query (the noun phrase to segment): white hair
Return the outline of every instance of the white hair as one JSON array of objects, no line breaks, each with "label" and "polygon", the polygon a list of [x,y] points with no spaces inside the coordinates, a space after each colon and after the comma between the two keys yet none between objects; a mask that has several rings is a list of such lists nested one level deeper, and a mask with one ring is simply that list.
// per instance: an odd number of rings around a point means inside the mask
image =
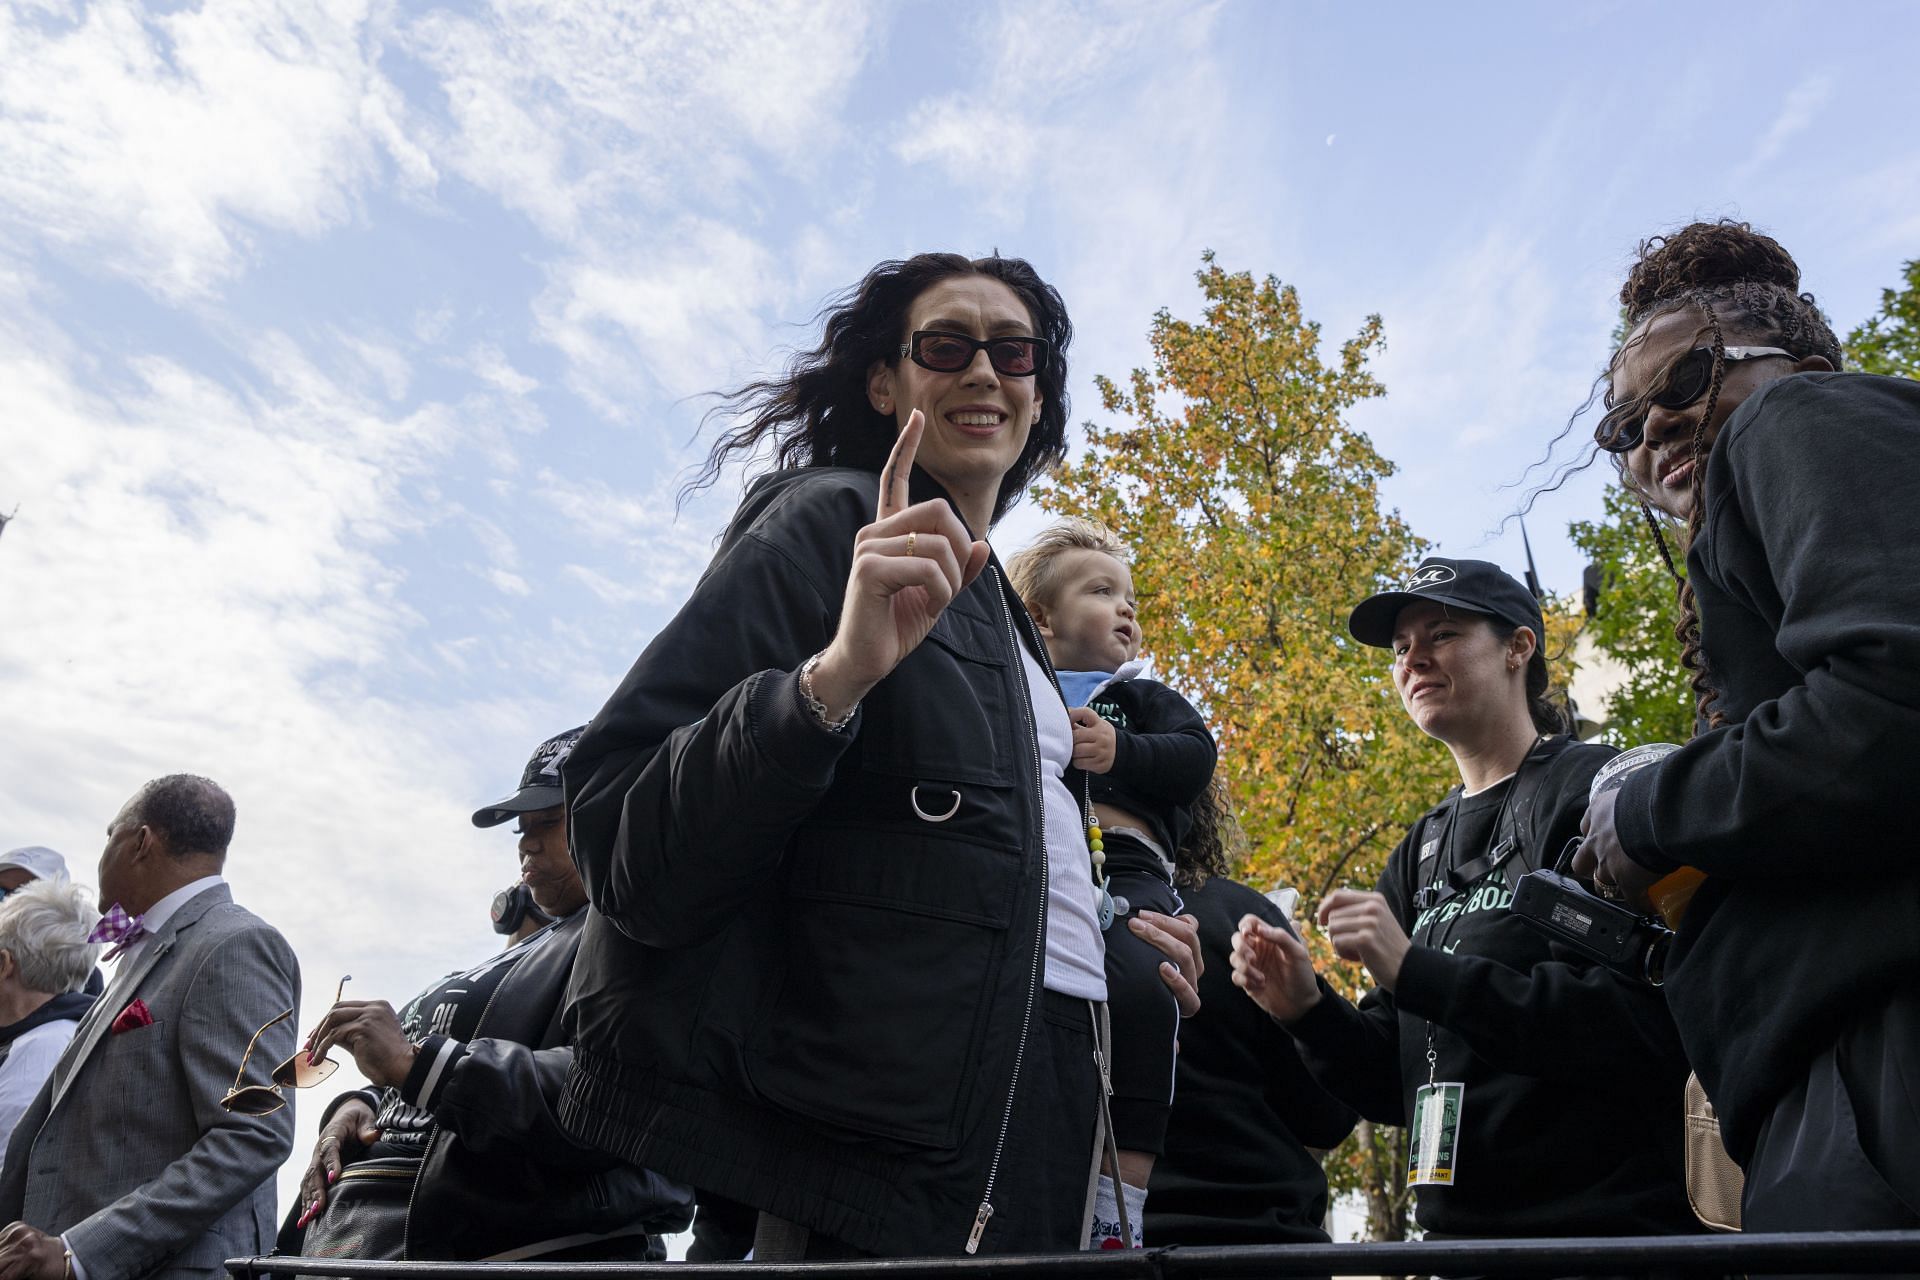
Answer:
[{"label": "white hair", "polygon": [[86,939],[100,917],[93,904],[94,892],[62,881],[37,880],[16,889],[0,901],[0,950],[13,955],[21,985],[32,991],[56,995],[83,989],[92,973],[102,944],[89,943]]}]

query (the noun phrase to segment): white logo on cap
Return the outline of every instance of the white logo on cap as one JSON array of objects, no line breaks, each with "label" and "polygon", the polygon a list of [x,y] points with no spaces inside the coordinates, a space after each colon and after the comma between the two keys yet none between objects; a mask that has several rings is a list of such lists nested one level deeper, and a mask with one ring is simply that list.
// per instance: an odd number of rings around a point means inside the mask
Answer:
[{"label": "white logo on cap", "polygon": [[1404,590],[1415,591],[1452,581],[1457,577],[1453,568],[1444,565],[1434,564],[1423,568],[1407,581]]},{"label": "white logo on cap", "polygon": [[559,777],[562,766],[571,754],[574,747],[577,743],[577,739],[563,744],[556,749],[553,754],[543,765],[539,772],[543,776]]}]

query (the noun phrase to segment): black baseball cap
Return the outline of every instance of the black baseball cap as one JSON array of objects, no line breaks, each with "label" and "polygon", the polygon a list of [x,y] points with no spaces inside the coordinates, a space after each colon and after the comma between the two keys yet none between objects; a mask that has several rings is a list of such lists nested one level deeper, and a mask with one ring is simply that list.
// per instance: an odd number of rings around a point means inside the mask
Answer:
[{"label": "black baseball cap", "polygon": [[1452,559],[1435,556],[1425,558],[1400,589],[1378,593],[1361,602],[1350,614],[1349,629],[1354,638],[1369,646],[1390,648],[1398,614],[1410,604],[1431,602],[1500,619],[1511,624],[1530,628],[1538,643],[1545,644],[1545,626],[1538,602],[1522,583],[1496,565],[1485,561]]},{"label": "black baseball cap", "polygon": [[580,726],[548,739],[540,744],[526,765],[517,792],[474,812],[472,820],[476,827],[489,828],[509,821],[521,814],[558,806],[564,801],[560,771],[586,727]]}]

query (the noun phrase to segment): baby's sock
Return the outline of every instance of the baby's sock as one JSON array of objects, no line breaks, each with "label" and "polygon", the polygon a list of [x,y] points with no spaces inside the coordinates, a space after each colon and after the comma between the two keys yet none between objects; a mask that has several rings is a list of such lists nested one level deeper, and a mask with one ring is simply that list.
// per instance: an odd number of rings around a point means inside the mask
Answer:
[{"label": "baby's sock", "polygon": [[1144,1248],[1144,1209],[1147,1199],[1147,1189],[1120,1182],[1119,1191],[1125,1198],[1130,1238],[1122,1239],[1115,1180],[1104,1174],[1099,1177],[1089,1238],[1085,1247],[1090,1250]]}]

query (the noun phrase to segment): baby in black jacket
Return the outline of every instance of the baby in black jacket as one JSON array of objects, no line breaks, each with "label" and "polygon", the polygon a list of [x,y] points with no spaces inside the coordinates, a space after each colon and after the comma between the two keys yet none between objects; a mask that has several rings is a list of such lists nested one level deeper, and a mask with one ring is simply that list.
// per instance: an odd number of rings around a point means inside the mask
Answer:
[{"label": "baby in black jacket", "polygon": [[[1071,519],[1052,525],[1008,563],[1009,576],[1047,643],[1074,725],[1073,764],[1082,771],[1102,850],[1096,855],[1114,910],[1103,920],[1112,1035],[1111,1108],[1119,1161],[1119,1186],[1103,1176],[1089,1247],[1140,1247],[1148,1178],[1156,1156],[1162,1153],[1172,1104],[1178,1009],[1158,973],[1161,955],[1124,926],[1125,917],[1143,909],[1178,915],[1182,908],[1174,878],[1189,858],[1197,807],[1206,801],[1216,759],[1215,742],[1203,719],[1185,699],[1163,684],[1139,676],[1145,665],[1136,657],[1141,643],[1126,547],[1098,523]],[[1117,1203],[1109,1195],[1124,1195],[1132,1241],[1119,1239]]]}]

